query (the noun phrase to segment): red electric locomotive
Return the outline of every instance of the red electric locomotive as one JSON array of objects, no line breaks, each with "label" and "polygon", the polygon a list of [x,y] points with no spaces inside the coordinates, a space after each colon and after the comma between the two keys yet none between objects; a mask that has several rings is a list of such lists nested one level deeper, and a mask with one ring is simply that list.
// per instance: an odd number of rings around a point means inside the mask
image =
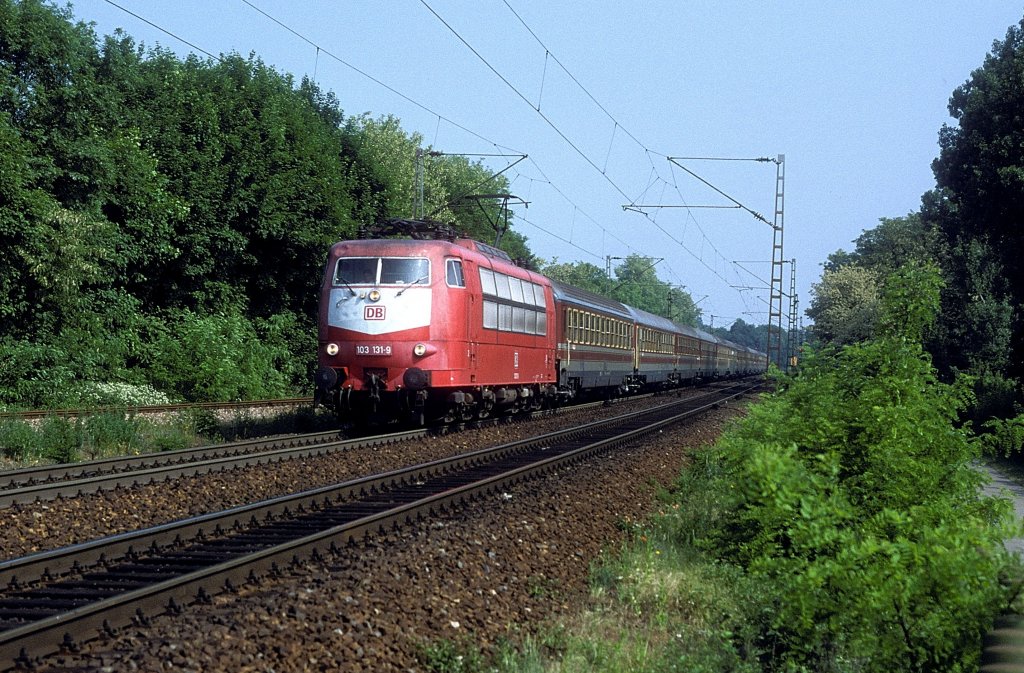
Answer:
[{"label": "red electric locomotive", "polygon": [[463,420],[486,417],[496,410],[533,410],[553,401],[557,393],[553,343],[554,307],[550,282],[545,277],[514,265],[505,252],[471,240],[390,240],[349,240],[333,245],[326,265],[320,302],[317,401],[337,409],[340,416],[355,420],[407,418],[418,424],[434,419]]}]

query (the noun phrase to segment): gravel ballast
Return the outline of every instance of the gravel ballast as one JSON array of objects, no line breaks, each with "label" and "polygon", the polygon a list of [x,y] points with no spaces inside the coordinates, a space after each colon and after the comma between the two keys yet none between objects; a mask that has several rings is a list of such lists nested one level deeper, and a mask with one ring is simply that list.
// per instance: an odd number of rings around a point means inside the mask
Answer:
[{"label": "gravel ballast", "polygon": [[607,549],[615,550],[624,538],[623,523],[643,520],[655,508],[655,485],[670,485],[687,462],[688,450],[713,441],[737,410],[725,406],[690,424],[660,434],[654,442],[597,458],[574,470],[571,479],[544,477],[483,503],[367,541],[319,563],[308,562],[277,579],[266,579],[235,594],[216,596],[210,605],[192,605],[180,616],[155,618],[149,627],[126,628],[120,635],[85,644],[79,653],[50,657],[41,671],[423,671],[422,647],[445,640],[473,643],[488,654],[501,642],[565,620],[587,605],[590,566]]}]

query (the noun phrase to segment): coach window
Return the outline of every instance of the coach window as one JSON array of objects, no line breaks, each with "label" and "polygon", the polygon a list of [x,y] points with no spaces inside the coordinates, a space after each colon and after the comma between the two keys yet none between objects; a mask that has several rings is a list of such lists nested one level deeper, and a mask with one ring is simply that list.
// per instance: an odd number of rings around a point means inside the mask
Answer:
[{"label": "coach window", "polygon": [[488,269],[480,268],[479,271],[482,291],[484,295],[496,296],[496,293],[494,275],[492,271]]},{"label": "coach window", "polygon": [[498,305],[494,302],[485,300],[483,303],[483,327],[490,329],[498,329]]},{"label": "coach window", "polygon": [[509,277],[510,296],[511,300],[519,303],[523,303],[523,293],[522,282],[519,278]]},{"label": "coach window", "polygon": [[537,334],[537,312],[533,311],[527,310],[525,315],[526,321],[526,328],[525,330],[527,334]]},{"label": "coach window", "polygon": [[512,331],[519,333],[526,333],[526,317],[527,309],[517,306],[512,308]]},{"label": "coach window", "polygon": [[498,297],[507,300],[511,298],[509,287],[509,277],[500,273],[494,273],[494,280]]},{"label": "coach window", "polygon": [[533,304],[538,307],[545,308],[545,299],[543,286],[536,284],[531,284],[533,293]]},{"label": "coach window", "polygon": [[455,287],[465,287],[465,282],[462,263],[460,259],[446,259],[446,281],[448,286]]}]

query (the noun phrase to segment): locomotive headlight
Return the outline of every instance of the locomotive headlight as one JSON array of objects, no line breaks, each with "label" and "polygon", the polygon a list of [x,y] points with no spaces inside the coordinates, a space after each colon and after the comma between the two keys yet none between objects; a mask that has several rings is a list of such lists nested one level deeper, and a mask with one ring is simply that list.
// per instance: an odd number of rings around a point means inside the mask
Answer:
[{"label": "locomotive headlight", "polygon": [[419,343],[414,346],[413,352],[415,356],[420,357],[424,356],[427,351],[427,347],[424,343]]},{"label": "locomotive headlight", "polygon": [[328,343],[325,348],[326,352],[329,356],[334,356],[339,352],[339,348],[338,344],[334,343]]},{"label": "locomotive headlight", "polygon": [[373,290],[369,292],[368,297],[369,301],[376,302],[380,300],[381,295],[378,290]]}]

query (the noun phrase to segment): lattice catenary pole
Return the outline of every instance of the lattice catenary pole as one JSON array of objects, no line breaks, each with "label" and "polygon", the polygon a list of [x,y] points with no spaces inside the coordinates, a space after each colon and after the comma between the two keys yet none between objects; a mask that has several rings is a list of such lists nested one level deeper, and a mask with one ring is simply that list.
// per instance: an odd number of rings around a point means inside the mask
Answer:
[{"label": "lattice catenary pole", "polygon": [[784,181],[785,175],[784,154],[779,154],[776,160],[777,174],[774,218],[773,223],[773,244],[772,267],[770,290],[767,364],[775,363],[780,369],[785,367],[782,354],[782,327],[783,269],[784,194]]}]

